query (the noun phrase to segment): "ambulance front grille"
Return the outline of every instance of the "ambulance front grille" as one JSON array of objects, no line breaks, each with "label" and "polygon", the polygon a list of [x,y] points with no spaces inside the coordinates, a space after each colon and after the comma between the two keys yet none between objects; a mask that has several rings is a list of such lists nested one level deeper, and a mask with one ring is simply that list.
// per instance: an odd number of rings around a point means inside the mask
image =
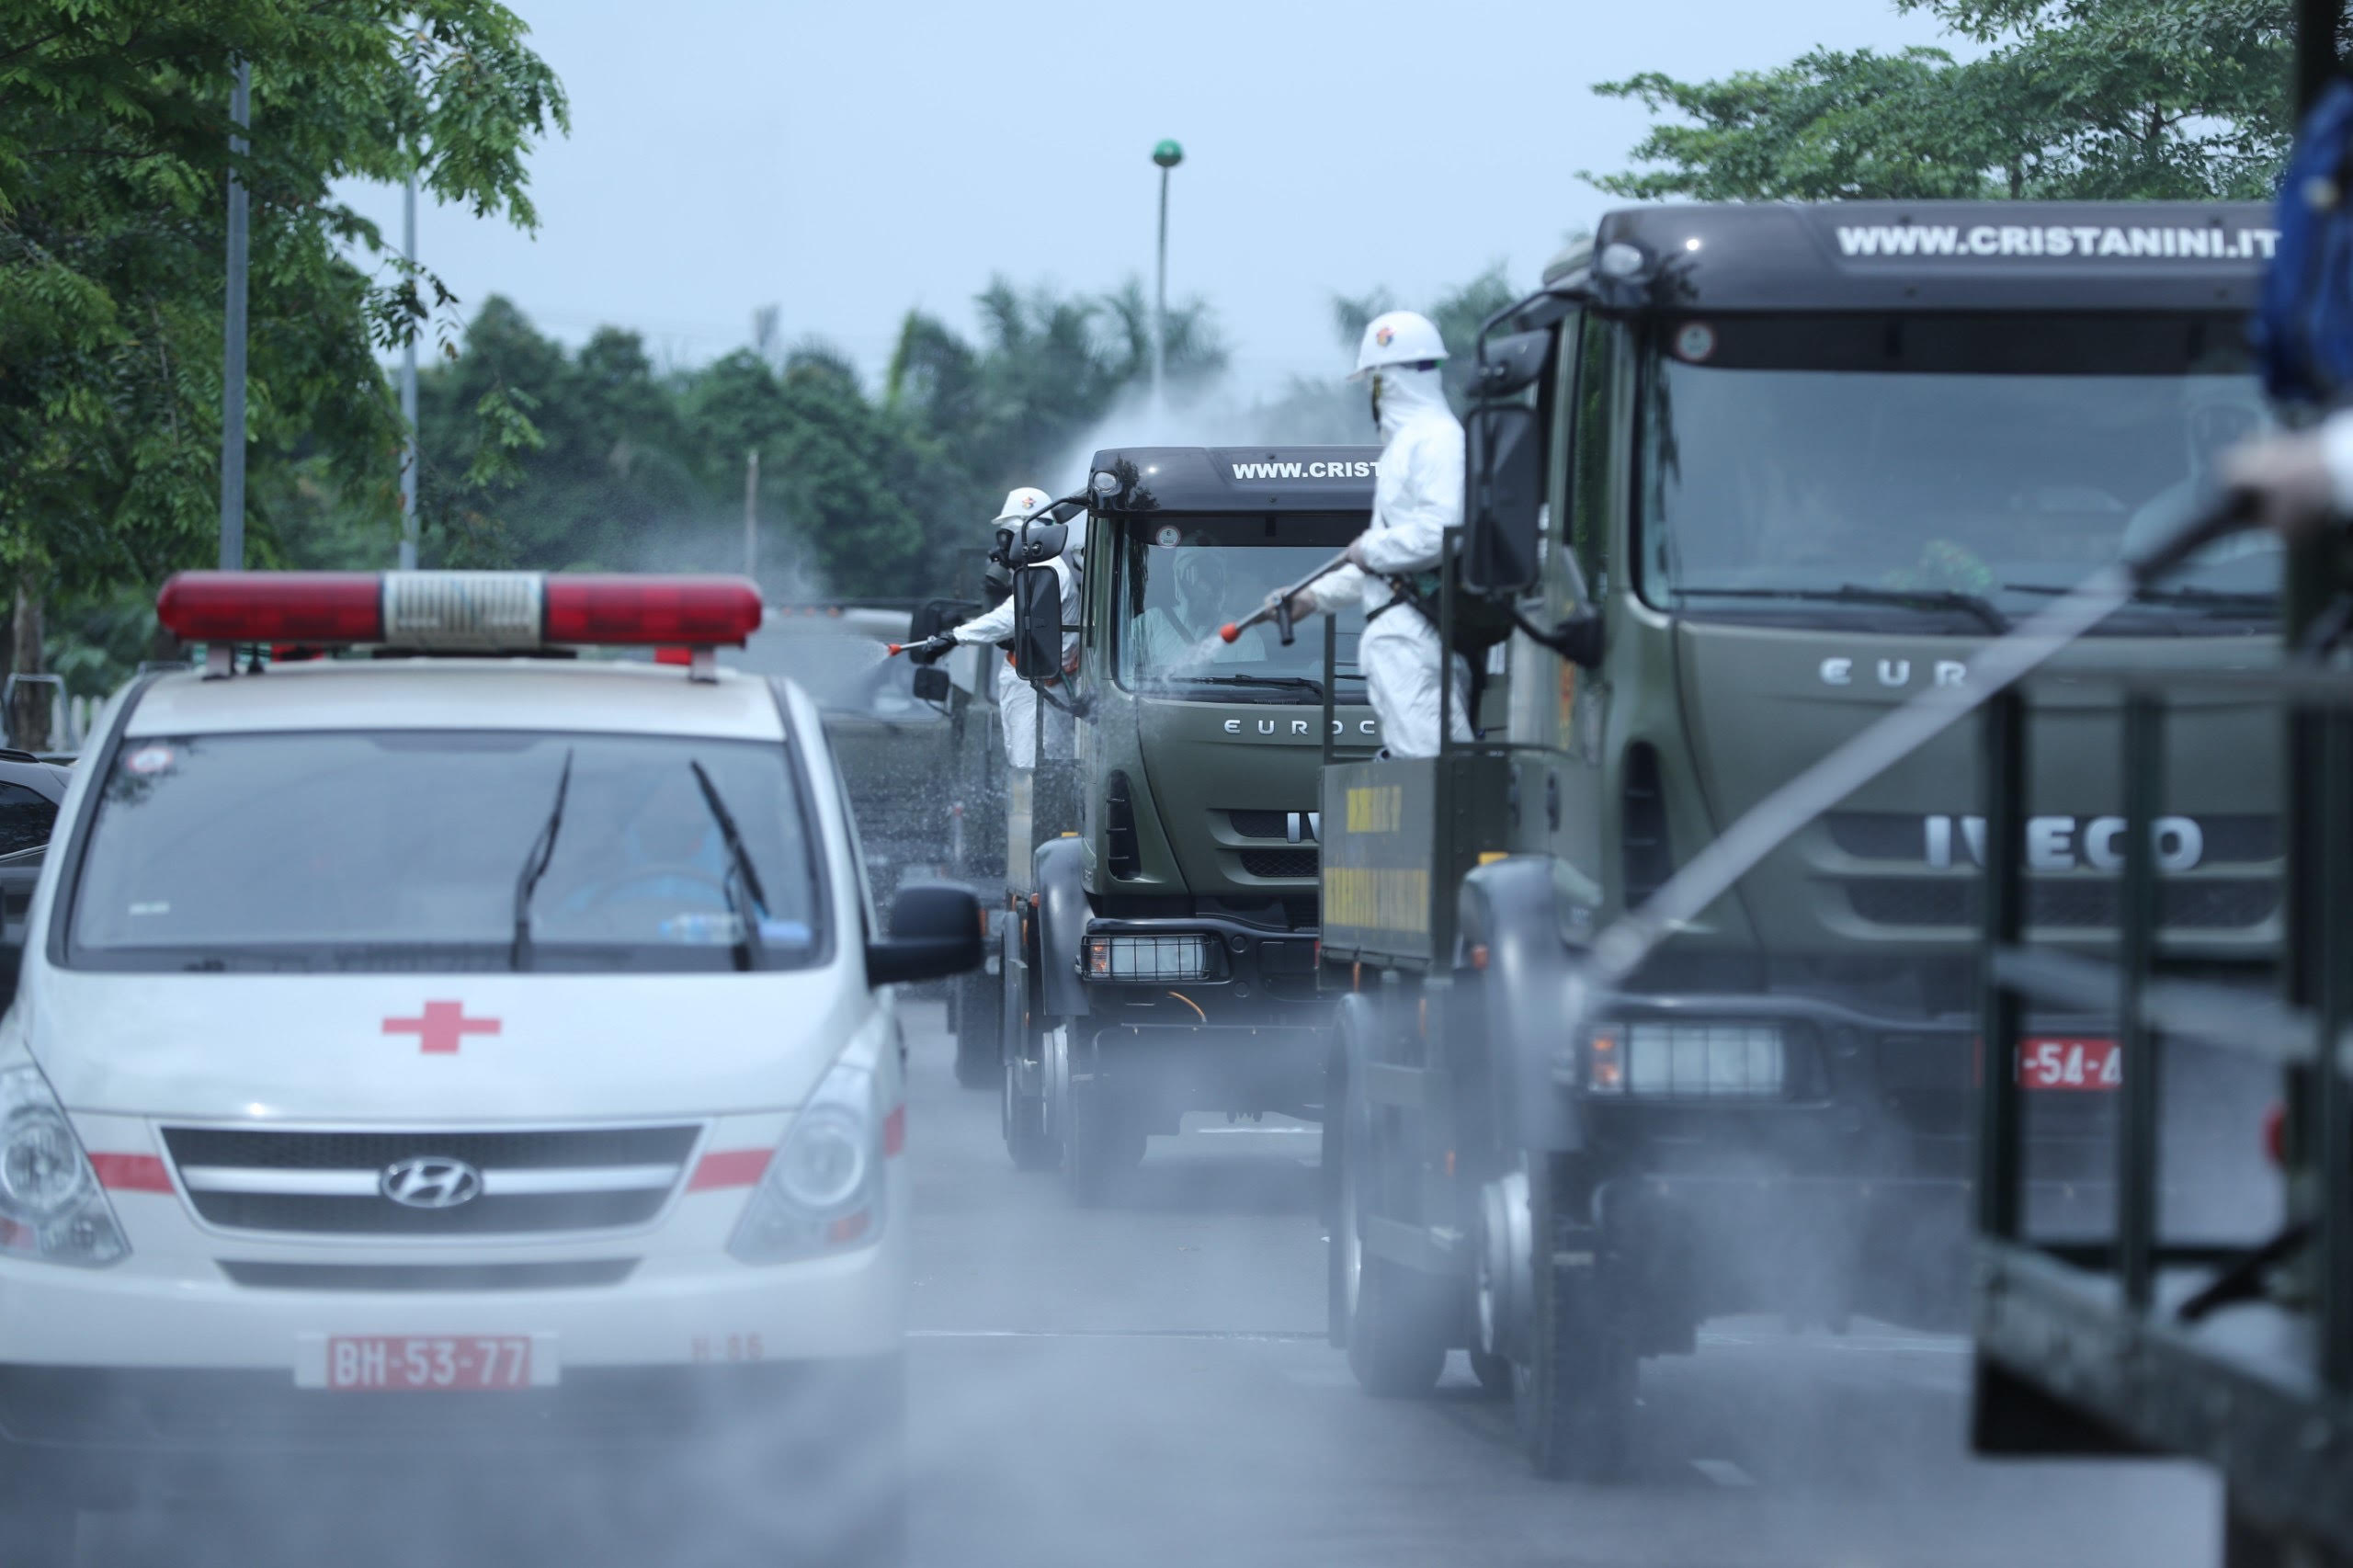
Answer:
[{"label": "ambulance front grille", "polygon": [[[431,1238],[610,1230],[642,1224],[659,1214],[679,1185],[702,1129],[688,1125],[458,1131],[165,1127],[162,1134],[180,1181],[199,1218],[215,1227],[243,1232]],[[462,1162],[480,1176],[476,1195],[447,1208],[414,1207],[395,1202],[385,1194],[386,1175],[397,1165],[417,1159]]]}]

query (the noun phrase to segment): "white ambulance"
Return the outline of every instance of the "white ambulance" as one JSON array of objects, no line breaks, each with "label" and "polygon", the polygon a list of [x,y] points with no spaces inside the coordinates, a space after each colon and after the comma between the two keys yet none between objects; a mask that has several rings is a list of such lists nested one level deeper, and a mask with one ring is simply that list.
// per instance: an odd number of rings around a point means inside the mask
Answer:
[{"label": "white ambulance", "polygon": [[[885,937],[866,894],[854,824],[813,707],[794,687],[715,669],[711,651],[757,629],[760,598],[743,579],[464,574],[199,573],[175,577],[158,600],[164,625],[210,652],[203,668],[145,676],[114,699],[76,769],[23,931],[13,1002],[0,1026],[0,1524],[10,1566],[71,1560],[77,1512],[382,1453],[626,1456],[640,1469],[704,1447],[729,1459],[683,1468],[759,1494],[714,1500],[889,1558],[898,1536],[908,1232],[902,1043],[889,983],[952,974],[979,961],[980,915],[969,892],[935,884],[903,891]],[[613,645],[655,646],[654,662],[577,655]]]}]

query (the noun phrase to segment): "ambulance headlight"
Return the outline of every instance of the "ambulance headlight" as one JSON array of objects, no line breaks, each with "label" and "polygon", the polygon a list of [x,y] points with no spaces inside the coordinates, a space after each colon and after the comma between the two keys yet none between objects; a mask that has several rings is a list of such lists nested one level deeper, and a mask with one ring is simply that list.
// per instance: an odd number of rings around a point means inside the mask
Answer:
[{"label": "ambulance headlight", "polygon": [[774,1165],[779,1187],[795,1205],[813,1214],[833,1214],[856,1197],[864,1184],[869,1158],[869,1132],[864,1120],[837,1107],[815,1107],[797,1119]]},{"label": "ambulance headlight", "polygon": [[730,1254],[746,1263],[779,1263],[870,1244],[880,1236],[884,1219],[885,1119],[878,1108],[876,1074],[861,1065],[836,1063],[793,1120],[757,1186],[730,1243]]},{"label": "ambulance headlight", "polygon": [[63,1110],[36,1067],[25,1066],[0,1072],[0,1255],[84,1267],[105,1267],[128,1255],[129,1248],[90,1164]]},{"label": "ambulance headlight", "polygon": [[92,1185],[75,1137],[62,1117],[48,1109],[21,1110],[10,1119],[0,1152],[0,1203],[10,1214],[32,1220],[53,1220],[87,1194]]}]

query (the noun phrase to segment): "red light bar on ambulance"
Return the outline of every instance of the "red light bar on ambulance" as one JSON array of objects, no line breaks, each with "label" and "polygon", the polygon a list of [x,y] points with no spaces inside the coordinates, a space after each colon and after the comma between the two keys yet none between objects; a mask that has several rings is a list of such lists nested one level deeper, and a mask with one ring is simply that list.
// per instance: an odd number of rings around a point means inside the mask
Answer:
[{"label": "red light bar on ambulance", "polygon": [[158,620],[182,641],[214,643],[366,644],[441,651],[511,651],[574,644],[739,646],[762,622],[762,603],[756,584],[741,576],[588,574],[468,572],[315,573],[196,571],[177,574],[165,584],[157,600]]}]

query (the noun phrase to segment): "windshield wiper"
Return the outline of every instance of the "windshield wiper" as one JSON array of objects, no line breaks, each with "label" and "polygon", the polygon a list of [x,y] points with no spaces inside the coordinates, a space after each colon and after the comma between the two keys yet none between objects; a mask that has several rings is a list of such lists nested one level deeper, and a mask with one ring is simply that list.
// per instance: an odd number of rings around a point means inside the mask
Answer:
[{"label": "windshield wiper", "polygon": [[733,817],[699,758],[689,763],[709,810],[718,826],[732,865],[723,887],[731,913],[737,921],[737,938],[733,947],[735,965],[740,971],[755,969],[761,946],[757,921],[766,915],[766,896],[747,850]]},{"label": "windshield wiper", "polygon": [[[2132,597],[2136,602],[2173,605],[2207,610],[2218,614],[2238,611],[2276,612],[2279,601],[2275,592],[2219,589],[2192,585],[2154,585],[2137,587]],[[2036,584],[2005,584],[2005,591],[2055,597],[2074,591],[2070,587]]]},{"label": "windshield wiper", "polygon": [[1832,589],[1748,587],[1677,587],[1673,591],[1677,597],[1701,597],[1882,605],[1908,608],[1956,610],[1970,615],[1996,634],[2009,631],[2011,623],[2002,611],[1983,597],[1949,589],[1881,588],[1849,583]]},{"label": "windshield wiper", "polygon": [[1228,686],[1248,686],[1287,689],[1298,689],[1320,692],[1323,687],[1320,680],[1305,676],[1267,674],[1223,674],[1220,675],[1179,675],[1168,678],[1192,684]]},{"label": "windshield wiper", "polygon": [[514,892],[513,934],[509,952],[510,969],[518,971],[528,969],[532,945],[530,904],[537,887],[551,861],[565,807],[574,753],[568,747],[551,807],[519,871]]}]

